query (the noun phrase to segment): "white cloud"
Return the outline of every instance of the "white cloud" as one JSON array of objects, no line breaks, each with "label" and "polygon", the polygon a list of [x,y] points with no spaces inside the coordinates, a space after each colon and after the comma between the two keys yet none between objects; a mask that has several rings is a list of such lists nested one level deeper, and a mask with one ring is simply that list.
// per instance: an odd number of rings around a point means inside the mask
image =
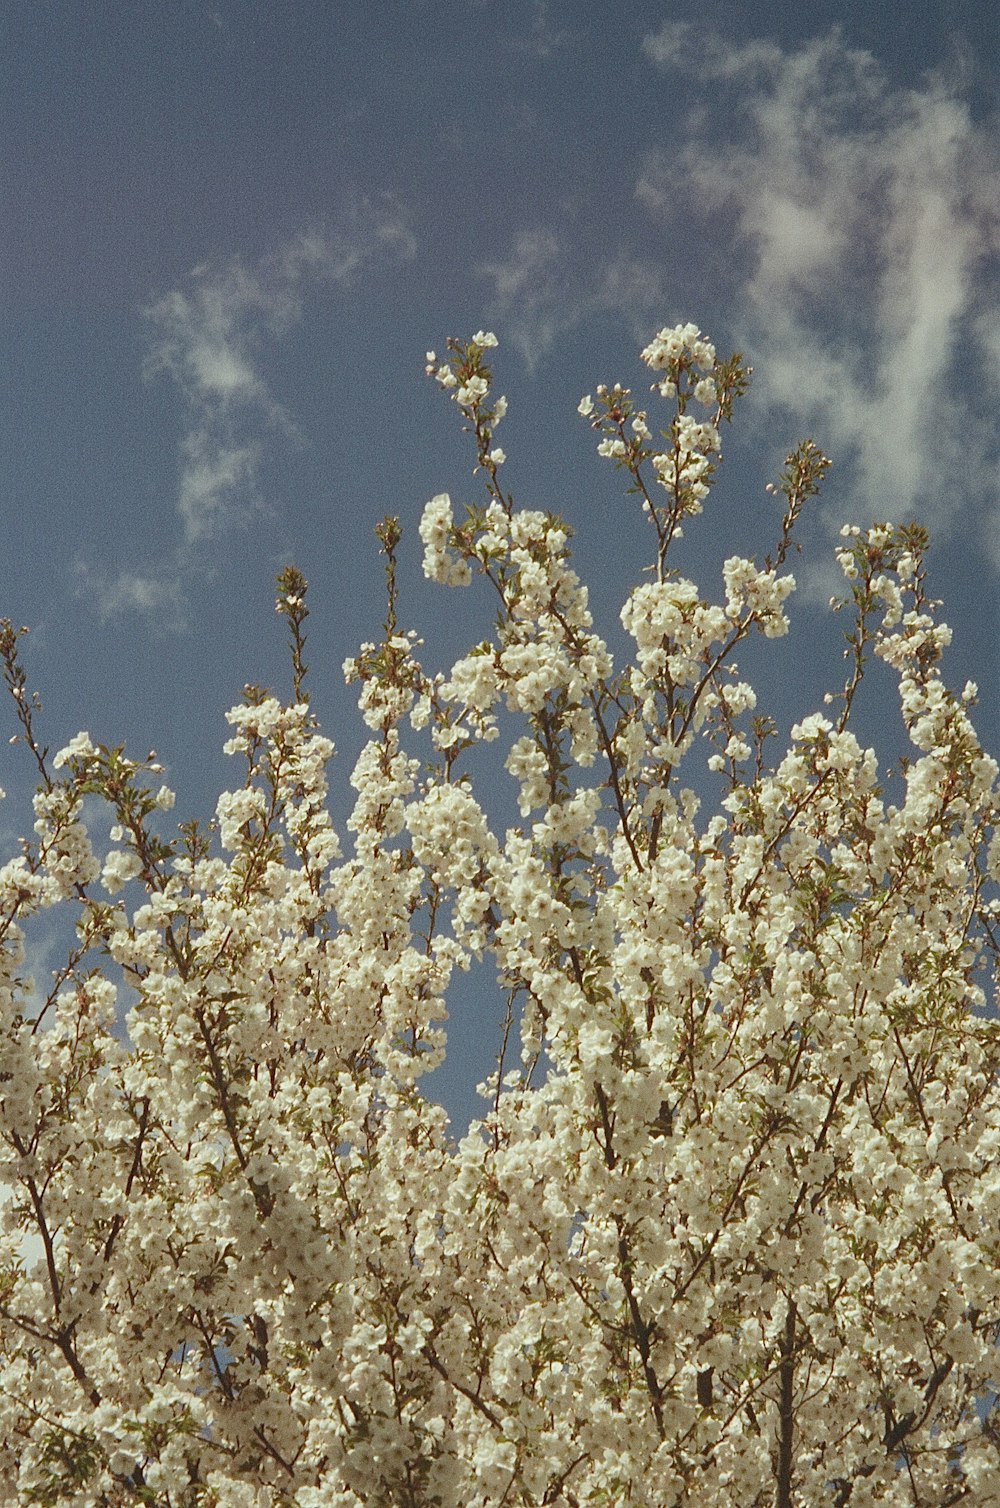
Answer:
[{"label": "white cloud", "polygon": [[581,267],[581,259],[571,230],[558,237],[549,227],[519,232],[505,257],[482,265],[479,276],[492,283],[506,335],[523,356],[531,371],[562,336],[603,311],[618,311],[635,324],[637,333],[648,339],[649,321],[658,317],[664,302],[661,267],[623,253],[599,258]]},{"label": "white cloud", "polygon": [[240,506],[245,490],[252,486],[257,471],[260,449],[258,445],[228,443],[208,430],[200,429],[186,435],[181,446],[183,460],[178,510],[184,525],[185,540],[190,543],[213,532],[220,516],[230,513]]},{"label": "white cloud", "polygon": [[514,345],[521,350],[529,367],[533,369],[538,359],[553,343],[558,323],[557,309],[561,304],[561,272],[563,263],[558,239],[550,230],[544,229],[520,232],[506,258],[482,265],[480,275],[492,283],[505,317],[505,326]]},{"label": "white cloud", "polygon": [[516,50],[526,52],[542,59],[547,59],[555,52],[565,48],[575,40],[572,32],[553,23],[550,16],[550,8],[545,0],[534,0],[530,25],[513,37],[511,44]]},{"label": "white cloud", "polygon": [[485,264],[482,270],[484,275],[492,279],[499,295],[505,299],[525,294],[529,289],[542,287],[554,274],[559,265],[560,257],[558,240],[550,230],[523,231],[517,237],[507,260]]},{"label": "white cloud", "polygon": [[169,564],[165,571],[156,575],[126,570],[114,574],[95,569],[87,561],[78,558],[75,564],[77,598],[90,603],[103,623],[131,614],[139,614],[155,621],[162,630],[180,630],[186,622],[181,575],[175,563]]},{"label": "white cloud", "polygon": [[274,427],[294,432],[294,423],[268,387],[261,365],[262,349],[301,317],[305,297],[321,284],[345,285],[368,264],[411,258],[416,245],[402,212],[393,200],[359,197],[348,201],[337,224],[302,231],[252,268],[235,259],[222,266],[203,265],[192,270],[186,288],[173,290],[145,310],[155,335],[146,362],[147,378],[169,373],[186,401],[190,423],[180,443],[181,466],[178,503],[187,543],[216,532],[254,500],[262,430]]},{"label": "white cloud", "polygon": [[643,47],[657,67],[692,71],[712,86],[713,113],[702,112],[679,143],[649,155],[637,186],[637,197],[658,216],[725,245],[738,275],[732,293],[732,330],[755,362],[755,399],[769,410],[780,410],[848,467],[856,517],[920,516],[938,529],[953,523],[964,508],[984,509],[995,496],[997,477],[992,419],[1000,375],[985,307],[993,308],[1000,235],[997,194],[998,145],[949,85],[932,76],[918,90],[893,89],[870,54],[848,48],[836,30],[787,53],[768,40],[735,46],[716,33],[668,22]]},{"label": "white cloud", "polygon": [[103,618],[137,612],[156,616],[171,608],[170,622],[177,623],[183,580],[196,564],[193,551],[247,517],[259,503],[259,473],[266,442],[278,434],[297,435],[294,419],[273,394],[266,378],[268,348],[301,318],[307,299],[324,286],[344,288],[368,267],[412,258],[417,246],[401,207],[387,195],[379,199],[357,196],[346,201],[337,222],[303,230],[253,266],[235,257],[222,265],[204,264],[193,269],[185,283],[152,302],[144,312],[152,334],[144,370],[148,380],[169,376],[184,402],[183,432],[178,442],[179,474],[175,506],[181,527],[177,547],[162,567],[150,572],[125,571],[114,577],[80,566],[81,592],[92,593]]},{"label": "white cloud", "polygon": [[184,548],[204,540],[245,515],[257,500],[257,477],[261,447],[255,436],[262,431],[295,430],[291,418],[271,393],[261,369],[261,350],[267,337],[275,338],[300,315],[305,263],[293,259],[291,246],[252,270],[235,260],[220,268],[203,265],[192,270],[186,289],[172,291],[145,309],[146,317],[156,333],[144,365],[147,380],[168,373],[185,399],[187,427],[178,444],[179,466],[177,509],[182,524]]},{"label": "white cloud", "polygon": [[[380,262],[410,260],[417,252],[417,243],[403,208],[386,194],[375,201],[367,196],[354,196],[344,204],[337,225],[303,230],[287,242],[265,266],[273,268],[278,279],[293,289],[306,279],[343,285],[365,266]],[[293,294],[291,305],[297,310]]]},{"label": "white cloud", "polygon": [[269,294],[256,274],[250,273],[237,262],[217,273],[205,265],[192,270],[189,291],[174,290],[145,310],[147,317],[159,333],[145,364],[148,378],[167,371],[191,400],[205,404],[266,399],[266,388],[254,369],[253,346],[257,337],[256,324],[260,318],[274,322],[276,294]]}]

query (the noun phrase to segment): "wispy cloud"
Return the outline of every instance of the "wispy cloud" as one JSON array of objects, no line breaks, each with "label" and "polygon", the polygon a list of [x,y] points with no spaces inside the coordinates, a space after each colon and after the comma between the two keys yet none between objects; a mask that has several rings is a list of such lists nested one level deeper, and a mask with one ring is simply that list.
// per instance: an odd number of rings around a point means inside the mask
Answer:
[{"label": "wispy cloud", "polygon": [[187,291],[173,290],[144,311],[157,333],[146,363],[146,376],[153,377],[164,371],[170,373],[189,400],[207,407],[266,399],[266,388],[256,371],[253,350],[258,320],[274,325],[278,295],[283,293],[282,305],[288,302],[288,289],[266,289],[258,276],[235,262],[220,271],[203,265],[193,269]]},{"label": "wispy cloud", "polygon": [[183,285],[154,300],[144,311],[151,335],[144,371],[149,382],[167,375],[183,401],[183,430],[178,442],[178,482],[175,508],[179,523],[178,543],[163,566],[108,575],[85,562],[78,564],[80,582],[104,619],[132,612],[161,615],[169,606],[171,623],[180,621],[183,585],[205,543],[246,519],[260,505],[259,476],[266,445],[278,436],[296,436],[295,419],[273,393],[266,377],[268,351],[302,316],[306,300],[323,287],[346,287],[367,268],[412,257],[416,244],[402,209],[391,198],[349,200],[337,222],[303,230],[253,266],[239,259],[194,268]]},{"label": "wispy cloud", "polygon": [[549,58],[553,53],[571,45],[574,40],[574,33],[552,21],[547,0],[533,0],[532,12],[530,22],[524,29],[514,34],[511,45],[517,50],[529,53],[543,59]]},{"label": "wispy cloud", "polygon": [[480,270],[482,278],[492,284],[498,302],[506,317],[505,322],[513,342],[521,350],[530,368],[553,342],[558,322],[563,265],[559,242],[554,233],[547,229],[521,231],[503,258],[484,264]]},{"label": "wispy cloud", "polygon": [[202,266],[193,270],[185,288],[172,290],[145,310],[154,335],[145,368],[148,377],[169,373],[185,400],[190,422],[179,446],[181,460],[178,507],[188,543],[217,531],[254,501],[262,432],[274,427],[294,432],[294,422],[270,390],[262,370],[261,350],[301,317],[304,298],[319,285],[345,285],[368,264],[411,257],[416,245],[402,212],[392,200],[351,200],[337,225],[304,230],[252,268],[235,259],[222,267]]},{"label": "wispy cloud", "polygon": [[219,522],[240,503],[241,495],[254,486],[260,455],[260,446],[256,444],[232,443],[206,429],[197,429],[185,436],[181,444],[182,468],[177,508],[183,524],[185,540],[189,543],[215,532]]},{"label": "wispy cloud", "polygon": [[162,574],[148,574],[127,570],[107,571],[79,557],[75,563],[78,596],[94,604],[98,617],[104,622],[135,614],[155,619],[165,630],[178,630],[184,626],[183,584],[178,566],[174,562]]},{"label": "wispy cloud", "polygon": [[560,337],[603,311],[617,311],[636,326],[637,333],[647,334],[649,321],[660,316],[664,301],[662,268],[623,251],[584,263],[571,228],[557,233],[549,227],[521,231],[501,258],[481,265],[480,276],[491,285],[506,335],[519,350],[532,371]]},{"label": "wispy cloud", "polygon": [[647,57],[663,71],[697,69],[698,77],[713,85],[713,107],[702,112],[682,140],[647,156],[637,187],[638,198],[658,217],[728,247],[736,275],[731,290],[733,331],[755,361],[757,402],[784,414],[846,464],[856,516],[919,516],[940,529],[954,522],[962,510],[995,507],[998,477],[993,415],[1000,386],[995,294],[1000,225],[996,187],[1000,157],[996,137],[975,121],[955,88],[933,75],[917,90],[894,89],[870,53],[850,49],[836,30],[789,52],[766,40],[736,46],[717,33],[670,21],[643,43]]}]

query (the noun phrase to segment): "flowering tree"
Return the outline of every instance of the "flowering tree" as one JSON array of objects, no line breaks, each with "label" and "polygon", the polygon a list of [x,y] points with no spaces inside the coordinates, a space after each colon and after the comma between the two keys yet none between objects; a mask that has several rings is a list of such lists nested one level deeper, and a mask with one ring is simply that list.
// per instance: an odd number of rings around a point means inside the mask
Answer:
[{"label": "flowering tree", "polygon": [[[343,856],[326,807],[330,743],[317,728],[306,691],[304,579],[290,568],[278,580],[294,661],[290,704],[254,687],[228,716],[244,774],[209,824],[161,836],[173,798],[155,766],[80,735],[49,762],[10,624],[0,647],[24,742],[39,766],[35,836],[0,872],[0,1174],[9,1187],[0,1246],[0,1498],[11,1503],[226,1508],[538,1505],[820,1505],[1000,1503],[993,1386],[1000,1307],[1000,1105],[998,1023],[985,1009],[995,951],[997,770],[939,665],[948,634],[927,597],[919,528],[846,529],[838,555],[849,584],[848,679],[779,754],[736,656],[751,634],[784,635],[794,526],[829,463],[808,441],[787,460],[781,537],[764,562],[729,558],[718,604],[670,567],[674,542],[704,505],[746,371],[687,326],[661,332],[642,354],[669,409],[660,434],[626,388],[600,388],[580,405],[651,524],[651,568],[621,610],[635,656],[615,671],[555,516],[516,510],[502,482],[487,333],[427,361],[473,432],[486,497],[457,521],[447,495],[432,499],[420,524],[426,574],[453,587],[484,578],[498,612],[495,633],[441,676],[427,673],[397,619],[395,519],[381,524],[389,603],[384,635],[347,664],[371,736],[354,771],[349,853]],[[421,1084],[445,1054],[446,995],[454,973],[485,957],[494,963],[508,1011],[504,1047],[479,1120],[458,1142]],[[912,758],[884,791],[875,756],[850,730],[856,693],[872,652],[896,672]],[[471,775],[477,747],[507,735],[524,826],[496,832]],[[75,942],[49,990],[21,972],[32,917],[58,905],[74,913]],[[95,856],[83,816],[95,796],[114,809],[111,852]],[[718,786],[720,810],[704,817],[697,796]]]}]

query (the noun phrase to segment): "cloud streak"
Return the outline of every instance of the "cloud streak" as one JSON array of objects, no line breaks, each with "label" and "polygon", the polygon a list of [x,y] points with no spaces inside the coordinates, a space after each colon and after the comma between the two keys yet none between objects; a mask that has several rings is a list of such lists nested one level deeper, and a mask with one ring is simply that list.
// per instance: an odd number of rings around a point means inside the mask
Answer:
[{"label": "cloud streak", "polygon": [[127,569],[114,576],[79,561],[80,592],[95,600],[101,618],[117,618],[129,613],[168,615],[174,627],[181,619],[184,577],[198,567],[198,553],[213,539],[236,527],[260,506],[259,477],[266,446],[278,436],[298,437],[294,418],[276,398],[264,375],[268,351],[302,318],[307,301],[323,289],[344,289],[368,269],[412,258],[417,247],[404,213],[390,197],[349,200],[336,224],[305,229],[253,266],[235,258],[224,264],[195,267],[182,287],[170,290],[143,310],[151,335],[144,371],[147,381],[168,377],[182,400],[182,433],[178,442],[178,486],[174,505],[179,523],[179,539],[173,554],[158,568]]},{"label": "cloud streak", "polygon": [[739,275],[731,294],[733,330],[757,366],[756,402],[795,421],[846,465],[856,517],[921,517],[939,530],[954,524],[964,510],[995,507],[997,461],[992,422],[1000,379],[992,310],[1000,240],[996,187],[1000,153],[988,128],[974,122],[963,100],[941,77],[929,77],[920,90],[894,90],[870,53],[848,48],[836,30],[789,52],[766,40],[736,46],[717,34],[670,22],[644,41],[645,54],[661,71],[691,70],[713,85],[718,108],[701,115],[679,146],[648,153],[637,183],[636,196],[659,221],[696,228],[707,239],[728,244]]},{"label": "cloud streak", "polygon": [[554,23],[551,18],[546,0],[534,0],[530,24],[521,32],[515,35],[511,45],[517,50],[526,52],[540,59],[547,59],[553,54],[573,44],[576,39],[573,32]]},{"label": "cloud streak", "polygon": [[125,570],[108,572],[81,558],[76,559],[77,597],[92,603],[101,622],[113,621],[129,615],[138,615],[155,619],[161,628],[172,631],[183,629],[185,623],[182,574],[176,561],[159,573]]},{"label": "cloud streak", "polygon": [[650,321],[660,319],[665,300],[661,266],[621,250],[615,255],[583,260],[573,229],[542,227],[520,231],[502,257],[481,265],[478,276],[490,286],[506,336],[521,353],[532,372],[560,338],[599,313],[617,311],[636,326],[636,333],[648,338]]}]

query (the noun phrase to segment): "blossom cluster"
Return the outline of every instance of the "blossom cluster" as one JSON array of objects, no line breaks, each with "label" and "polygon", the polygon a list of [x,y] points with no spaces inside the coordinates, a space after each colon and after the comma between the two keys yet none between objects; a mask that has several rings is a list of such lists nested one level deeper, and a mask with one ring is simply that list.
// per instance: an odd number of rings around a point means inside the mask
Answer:
[{"label": "blossom cluster", "polygon": [[[316,724],[306,680],[304,578],[283,571],[277,605],[291,632],[292,696],[247,686],[225,750],[242,768],[210,819],[166,833],[175,798],[154,755],[138,761],[82,732],[48,761],[11,624],[0,622],[0,657],[24,744],[41,774],[32,837],[0,873],[0,1501],[172,1508],[483,1508],[630,1504],[637,1508],[859,1508],[873,1504],[1000,1504],[995,1402],[1000,1311],[1000,1033],[994,1007],[1000,885],[999,769],[976,737],[973,685],[955,695],[942,677],[949,635],[927,593],[924,531],[892,525],[846,529],[838,549],[849,629],[845,681],[797,720],[783,750],[738,664],[743,644],[788,633],[794,527],[830,463],[811,441],[788,456],[777,545],[761,562],[730,556],[715,598],[672,566],[674,541],[705,505],[747,369],[687,325],[661,331],[642,353],[668,417],[659,429],[619,383],[580,403],[652,524],[650,554],[620,612],[634,649],[616,669],[555,514],[517,508],[500,484],[490,333],[427,355],[427,368],[472,431],[485,498],[458,511],[446,492],[428,502],[419,529],[426,575],[444,587],[488,583],[493,629],[444,672],[424,669],[419,636],[398,626],[396,519],[380,525],[389,597],[383,636],[346,661],[366,730],[344,835],[329,816],[331,743]],[[460,972],[496,974],[497,1067],[469,1130],[454,1131],[432,1094]],[[873,654],[896,676],[909,759],[893,772],[859,736],[857,693]],[[31,944],[65,911],[76,925],[50,986],[26,973]],[[498,821],[493,784],[511,778],[521,825]],[[97,801],[111,812],[110,847],[87,818]]]}]

